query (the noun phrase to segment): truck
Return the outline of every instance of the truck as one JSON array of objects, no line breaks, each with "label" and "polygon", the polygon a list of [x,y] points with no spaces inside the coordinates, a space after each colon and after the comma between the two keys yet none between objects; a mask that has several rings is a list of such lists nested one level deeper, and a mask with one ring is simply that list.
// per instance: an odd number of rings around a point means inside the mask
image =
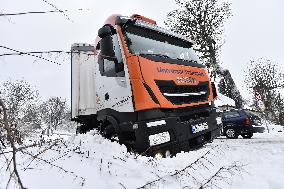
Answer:
[{"label": "truck", "polygon": [[72,119],[81,125],[76,129],[79,134],[95,128],[105,137],[112,140],[117,140],[129,149],[139,153],[151,156],[159,155],[163,157],[192,149],[211,141],[221,133],[216,122],[216,111],[214,104],[217,94],[215,86],[211,80],[207,68],[201,62],[193,49],[193,42],[182,35],[158,26],[155,20],[135,14],[129,17],[120,15],[111,15],[99,30],[94,44],[74,43],[71,48],[71,109]]}]

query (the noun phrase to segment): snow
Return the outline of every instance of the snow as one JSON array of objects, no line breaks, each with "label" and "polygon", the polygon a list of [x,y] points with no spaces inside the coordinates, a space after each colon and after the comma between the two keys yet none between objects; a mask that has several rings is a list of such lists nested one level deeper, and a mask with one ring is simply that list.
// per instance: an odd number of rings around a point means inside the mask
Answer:
[{"label": "snow", "polygon": [[256,134],[253,139],[249,140],[240,139],[227,141],[231,148],[233,148],[236,155],[240,156],[241,162],[247,162],[246,170],[247,174],[243,178],[239,177],[235,177],[232,186],[229,187],[233,189],[246,188],[277,189],[283,188],[284,184],[284,138],[278,135],[268,134]]},{"label": "snow", "polygon": [[[86,134],[76,135],[69,135],[65,133],[61,139],[59,133],[53,136],[45,138],[45,142],[49,140],[53,141],[58,140],[58,144],[38,156],[43,159],[31,161],[29,156],[18,153],[19,169],[24,185],[30,189],[65,188],[71,189],[104,188],[138,188],[143,186],[147,183],[159,179],[145,188],[182,188],[186,186],[190,188],[198,188],[216,173],[217,177],[204,186],[211,188],[216,188],[249,189],[253,188],[264,189],[279,189],[284,187],[284,131],[282,126],[276,125],[269,123],[268,127],[270,132],[255,134],[252,139],[228,139],[221,137],[199,149],[194,151],[180,153],[173,157],[159,160],[151,157],[140,156],[137,154],[127,152],[126,146],[105,139],[99,135],[96,131],[91,131]],[[5,188],[8,178],[8,174],[3,167],[4,157],[0,155],[0,189]],[[29,152],[36,154],[50,145],[46,142],[40,147],[28,148]],[[235,168],[226,171],[231,165],[236,165]],[[9,188],[16,188],[13,184]]]},{"label": "snow", "polygon": [[218,93],[218,96],[216,101],[214,102],[216,107],[225,106],[223,105],[235,106],[235,101],[232,99],[220,93]]}]

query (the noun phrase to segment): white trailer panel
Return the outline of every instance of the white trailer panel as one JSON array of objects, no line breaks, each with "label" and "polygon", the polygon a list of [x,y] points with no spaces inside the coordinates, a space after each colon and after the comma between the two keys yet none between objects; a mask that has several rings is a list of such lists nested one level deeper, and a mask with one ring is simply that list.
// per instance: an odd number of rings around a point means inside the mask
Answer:
[{"label": "white trailer panel", "polygon": [[71,85],[71,101],[72,101],[71,105],[72,119],[80,115],[85,115],[96,114],[96,103],[95,80],[95,73],[94,46],[87,44],[73,44],[71,50],[72,51],[71,56],[71,70],[72,74]]}]

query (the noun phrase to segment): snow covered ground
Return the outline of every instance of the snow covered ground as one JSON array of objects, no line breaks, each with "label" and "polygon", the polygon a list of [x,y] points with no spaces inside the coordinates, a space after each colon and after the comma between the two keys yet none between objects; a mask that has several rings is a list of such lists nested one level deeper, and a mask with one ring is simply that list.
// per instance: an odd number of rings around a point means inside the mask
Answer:
[{"label": "snow covered ground", "polygon": [[227,105],[235,107],[235,101],[232,99],[220,93],[218,93],[218,96],[216,101],[214,102],[216,107]]},{"label": "snow covered ground", "polygon": [[[252,139],[227,139],[223,137],[216,139],[211,143],[198,150],[177,154],[175,157],[158,160],[153,158],[140,156],[127,152],[125,147],[115,142],[108,141],[93,131],[83,135],[67,135],[50,149],[39,155],[39,159],[32,161],[31,156],[19,153],[18,157],[20,173],[24,186],[30,189],[65,188],[71,189],[84,188],[140,188],[198,188],[202,185],[208,188],[222,188],[244,189],[244,188],[273,189],[284,188],[284,131],[282,126],[277,126],[269,124],[270,133],[265,133],[255,134]],[[5,169],[3,155],[0,158],[0,189],[6,188],[6,184],[9,176]],[[44,143],[41,147],[29,148],[28,153],[36,154],[51,144]],[[51,143],[58,137],[53,137]],[[9,188],[15,188],[12,183]]]},{"label": "snow covered ground", "polygon": [[233,151],[234,156],[239,159],[239,161],[246,163],[245,169],[246,173],[241,177],[234,177],[232,184],[233,185],[227,188],[242,188],[275,189],[279,189],[284,188],[284,139],[283,135],[275,134],[270,134],[267,133],[263,134],[257,134],[251,139],[224,140],[216,141],[217,142],[225,141],[230,147]]}]

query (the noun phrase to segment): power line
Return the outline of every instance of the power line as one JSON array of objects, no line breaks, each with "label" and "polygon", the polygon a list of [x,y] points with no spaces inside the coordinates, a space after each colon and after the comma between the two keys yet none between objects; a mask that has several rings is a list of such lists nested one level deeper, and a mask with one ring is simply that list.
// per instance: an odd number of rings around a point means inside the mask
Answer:
[{"label": "power line", "polygon": [[56,50],[53,50],[49,51],[36,51],[22,52],[6,53],[0,54],[0,58],[2,56],[13,56],[22,55],[37,54],[49,54],[58,53],[75,54],[79,53],[88,55],[89,56],[93,56],[96,54],[92,53],[87,53],[72,51],[73,52],[69,51]]},{"label": "power line", "polygon": [[[20,15],[33,14],[39,14],[54,13],[61,13],[66,12],[71,10],[52,10],[50,11],[31,11],[27,12],[11,13],[6,13],[0,14],[0,16],[16,16]],[[81,11],[84,9],[78,9],[77,10]]]},{"label": "power line", "polygon": [[52,51],[36,51],[24,52],[20,52],[8,53],[0,54],[0,58],[2,56],[8,56],[19,55],[34,54],[43,54],[58,53],[64,53],[68,54],[72,52],[70,51],[64,51],[58,50],[54,50]]},{"label": "power line", "polygon": [[41,0],[46,3],[52,7],[56,10],[60,12],[64,15],[66,19],[72,21],[73,22],[69,17],[68,15],[63,12],[65,11],[63,11],[53,4],[46,0]]},{"label": "power line", "polygon": [[17,55],[26,55],[38,58],[58,65],[62,65],[61,64],[52,60],[45,58],[41,56],[36,55],[29,52],[22,52],[5,46],[0,46],[0,48],[3,48],[8,50],[13,51],[17,53],[19,54]]}]

